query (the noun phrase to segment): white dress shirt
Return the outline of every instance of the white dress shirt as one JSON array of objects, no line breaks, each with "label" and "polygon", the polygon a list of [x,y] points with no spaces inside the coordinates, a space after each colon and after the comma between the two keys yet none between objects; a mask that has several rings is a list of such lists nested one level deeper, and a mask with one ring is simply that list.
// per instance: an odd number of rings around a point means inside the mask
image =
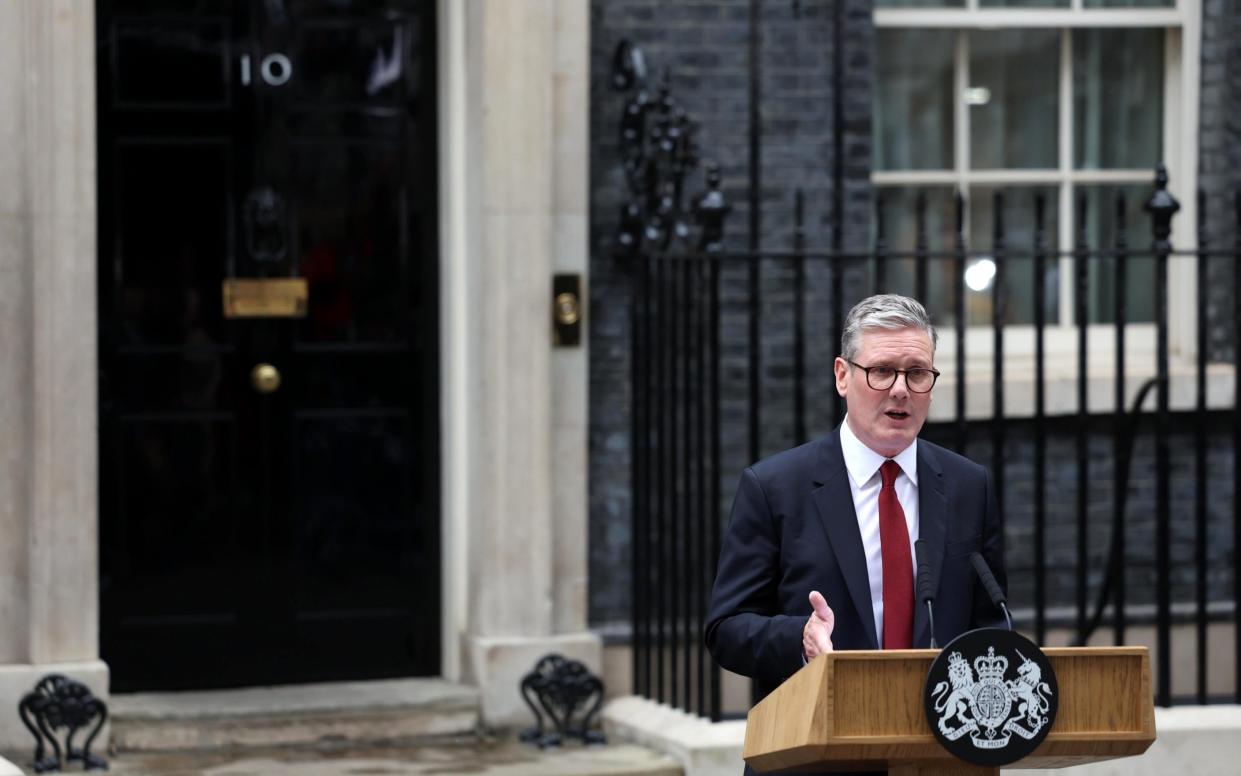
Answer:
[{"label": "white dress shirt", "polygon": [[[867,447],[852,432],[847,414],[840,431],[841,446],[866,558],[878,645],[883,646],[883,572],[878,500],[882,484],[880,468],[887,459]],[[910,541],[910,559],[914,558],[914,542],[918,539],[919,517],[917,459],[917,438],[910,445],[892,459],[902,468],[894,483],[897,496],[904,512]],[[911,578],[916,572],[916,560],[910,567]]]}]

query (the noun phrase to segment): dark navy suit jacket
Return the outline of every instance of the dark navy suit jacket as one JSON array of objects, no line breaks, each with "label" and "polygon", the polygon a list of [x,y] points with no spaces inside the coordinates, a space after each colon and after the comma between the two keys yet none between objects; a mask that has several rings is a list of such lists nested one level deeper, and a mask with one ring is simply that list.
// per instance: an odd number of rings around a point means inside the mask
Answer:
[{"label": "dark navy suit jacket", "polygon": [[[704,637],[711,653],[724,669],[753,678],[763,697],[803,666],[802,631],[810,612],[809,591],[820,590],[835,614],[833,649],[878,649],[866,561],[838,432],[766,459],[744,470],[722,546]],[[988,470],[948,450],[920,439],[917,454],[920,539],[926,540],[934,597],[935,640],[941,646],[966,630],[1002,622],[970,563],[970,553],[980,551],[1006,590],[1002,542],[1002,523]],[[915,606],[913,647],[929,647],[930,631],[926,606]]]}]

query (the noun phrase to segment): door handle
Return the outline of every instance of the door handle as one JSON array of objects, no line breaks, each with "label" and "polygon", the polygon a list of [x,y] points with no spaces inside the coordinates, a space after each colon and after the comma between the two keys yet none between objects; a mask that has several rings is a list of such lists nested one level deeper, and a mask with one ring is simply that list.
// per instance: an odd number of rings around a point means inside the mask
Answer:
[{"label": "door handle", "polygon": [[553,343],[557,346],[576,346],[580,344],[583,312],[580,275],[574,274],[556,274],[553,278],[553,303],[552,307],[553,329]]},{"label": "door handle", "polygon": [[252,369],[250,377],[254,389],[261,394],[269,394],[275,392],[281,385],[281,376],[279,370],[269,363],[259,363]]}]

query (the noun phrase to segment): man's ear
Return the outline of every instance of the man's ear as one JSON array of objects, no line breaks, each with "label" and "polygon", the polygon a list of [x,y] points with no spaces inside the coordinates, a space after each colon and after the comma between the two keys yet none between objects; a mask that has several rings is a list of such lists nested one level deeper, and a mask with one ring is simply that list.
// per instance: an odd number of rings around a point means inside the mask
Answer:
[{"label": "man's ear", "polygon": [[847,397],[847,393],[849,373],[849,365],[843,358],[838,356],[835,360],[834,365],[834,372],[837,392],[842,397]]}]

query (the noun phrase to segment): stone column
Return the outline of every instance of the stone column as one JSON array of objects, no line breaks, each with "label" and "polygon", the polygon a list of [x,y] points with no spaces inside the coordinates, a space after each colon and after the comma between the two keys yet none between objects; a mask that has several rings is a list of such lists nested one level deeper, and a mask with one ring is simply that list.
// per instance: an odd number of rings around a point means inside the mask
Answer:
[{"label": "stone column", "polygon": [[107,668],[98,658],[96,279],[95,46],[93,4],[68,0],[15,0],[0,4],[0,170],[0,428],[5,444],[0,456],[0,623],[0,708],[0,747],[25,747],[33,743],[14,712],[19,699],[44,673],[61,672],[88,683],[97,695],[107,694]]},{"label": "stone column", "polygon": [[598,638],[585,631],[586,531],[586,365],[584,349],[553,351],[551,328],[552,274],[557,271],[586,272],[588,6],[571,0],[471,0],[465,3],[441,1],[441,231],[444,446],[445,675],[477,683],[482,691],[484,721],[495,726],[531,722],[518,691],[519,680],[543,654],[555,651],[581,660],[598,672],[601,652]]},{"label": "stone column", "polygon": [[[553,272],[580,274],[584,326],[590,326],[590,311],[584,307],[589,297],[589,25],[590,3],[579,0],[556,0],[553,76],[553,117],[554,133],[552,198]],[[588,606],[588,400],[589,368],[588,337],[583,333],[581,345],[553,350],[553,519],[554,591],[553,630],[562,633],[580,632],[586,627]]]}]

